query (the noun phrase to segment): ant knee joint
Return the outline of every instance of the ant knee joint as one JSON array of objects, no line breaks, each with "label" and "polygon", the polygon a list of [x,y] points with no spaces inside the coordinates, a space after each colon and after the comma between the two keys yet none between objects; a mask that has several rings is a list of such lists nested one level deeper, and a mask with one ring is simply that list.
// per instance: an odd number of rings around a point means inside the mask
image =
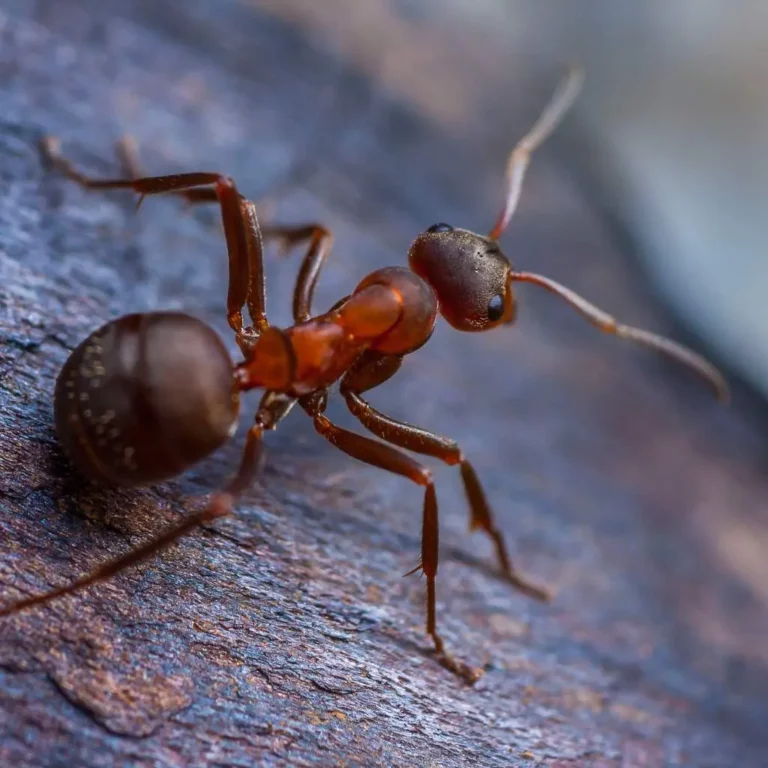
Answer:
[{"label": "ant knee joint", "polygon": [[421,485],[427,487],[434,486],[433,476],[431,470],[425,467],[421,467],[419,471],[419,475],[417,481]]},{"label": "ant knee joint", "polygon": [[215,183],[217,187],[220,191],[224,189],[231,191],[236,189],[235,181],[232,177],[228,176],[220,175]]}]

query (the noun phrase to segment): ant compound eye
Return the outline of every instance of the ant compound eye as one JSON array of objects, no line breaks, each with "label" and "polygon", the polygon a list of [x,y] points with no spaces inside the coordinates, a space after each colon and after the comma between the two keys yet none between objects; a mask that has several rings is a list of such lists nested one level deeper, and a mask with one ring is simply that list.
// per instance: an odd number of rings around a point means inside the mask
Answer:
[{"label": "ant compound eye", "polygon": [[441,233],[453,231],[453,227],[445,223],[438,223],[426,229],[428,233]]},{"label": "ant compound eye", "polygon": [[490,322],[497,322],[503,315],[505,310],[503,297],[500,295],[496,295],[490,300],[487,310],[487,316]]}]

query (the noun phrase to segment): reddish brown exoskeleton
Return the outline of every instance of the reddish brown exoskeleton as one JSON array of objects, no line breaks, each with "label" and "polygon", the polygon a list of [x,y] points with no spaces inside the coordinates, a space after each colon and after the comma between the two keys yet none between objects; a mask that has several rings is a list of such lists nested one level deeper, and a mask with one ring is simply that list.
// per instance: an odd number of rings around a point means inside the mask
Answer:
[{"label": "reddish brown exoskeleton", "polygon": [[[536,599],[547,600],[550,593],[526,580],[513,566],[474,468],[453,440],[387,417],[367,404],[364,394],[394,376],[404,358],[429,340],[439,313],[459,331],[483,331],[515,321],[514,282],[532,282],[559,296],[598,329],[654,348],[693,368],[713,385],[720,398],[727,398],[727,382],[702,356],[657,335],[617,323],[615,319],[549,278],[513,269],[497,242],[515,212],[530,156],[560,121],[579,89],[581,74],[574,70],[560,88],[534,127],[509,155],[505,203],[488,237],[440,223],[431,227],[414,240],[408,258],[410,267],[391,267],[371,273],[326,313],[312,315],[312,298],[318,275],[331,246],[331,232],[319,225],[260,228],[254,204],[240,195],[232,179],[211,172],[97,181],[81,174],[59,154],[54,140],[45,143],[48,157],[73,180],[92,189],[130,188],[141,196],[174,193],[193,203],[214,202],[220,205],[229,257],[228,319],[244,358],[236,366],[214,332],[198,320],[180,313],[154,312],[120,317],[93,333],[68,358],[56,383],[55,406],[57,430],[64,448],[83,473],[105,483],[127,486],[162,481],[183,471],[221,445],[235,432],[240,392],[259,387],[265,391],[247,438],[240,469],[225,489],[213,495],[207,507],[151,541],[65,587],[19,601],[0,611],[0,617],[66,594],[106,578],[151,555],[203,523],[231,514],[235,499],[252,483],[258,467],[264,432],[275,428],[297,403],[312,419],[317,432],[353,458],[405,477],[424,488],[421,561],[414,571],[423,570],[427,586],[427,630],[441,664],[472,682],[480,672],[448,654],[436,627],[435,584],[438,565],[438,506],[431,471],[403,451],[430,456],[459,467],[470,509],[470,529],[484,531],[493,543],[502,573],[513,586]],[[274,237],[287,246],[308,242],[293,299],[294,325],[284,330],[267,322],[261,240]],[[337,382],[349,409],[379,441],[338,427],[325,416],[329,387]],[[242,307],[247,306],[252,325],[243,326]]]}]

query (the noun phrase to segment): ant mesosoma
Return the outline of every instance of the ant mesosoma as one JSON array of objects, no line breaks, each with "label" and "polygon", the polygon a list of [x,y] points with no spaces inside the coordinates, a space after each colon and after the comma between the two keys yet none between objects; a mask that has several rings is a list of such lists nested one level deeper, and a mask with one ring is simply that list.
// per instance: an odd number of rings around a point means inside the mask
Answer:
[{"label": "ant mesosoma", "polygon": [[[350,294],[321,315],[312,315],[312,299],[320,271],[330,249],[333,235],[321,225],[259,227],[255,205],[239,193],[232,179],[215,173],[191,173],[141,178],[134,162],[130,179],[96,180],[79,173],[60,153],[52,137],[43,142],[48,158],[71,179],[90,189],[130,189],[142,196],[165,193],[178,194],[190,203],[219,203],[229,258],[228,317],[244,359],[236,365],[214,331],[197,319],[175,311],[132,314],[109,322],[86,339],[68,358],[57,380],[54,401],[57,433],[65,450],[85,476],[121,487],[159,482],[181,473],[230,439],[236,430],[240,392],[256,388],[266,390],[247,436],[240,469],[226,487],[213,495],[206,508],[150,541],[63,588],[20,600],[0,611],[3,617],[101,581],[153,554],[204,523],[231,514],[235,500],[250,486],[258,469],[264,431],[273,430],[297,403],[307,413],[320,435],[353,458],[405,477],[424,488],[421,559],[414,572],[422,570],[427,584],[427,629],[441,664],[472,682],[481,672],[448,654],[436,626],[435,583],[438,566],[438,506],[431,472],[401,449],[433,457],[459,467],[470,509],[470,530],[483,530],[492,540],[501,571],[513,586],[532,597],[547,601],[550,593],[525,579],[513,566],[475,470],[454,441],[388,417],[368,405],[363,394],[396,375],[404,356],[417,350],[430,339],[439,312],[453,328],[476,333],[515,321],[514,282],[534,283],[560,297],[598,329],[664,352],[706,377],[723,400],[729,395],[723,376],[699,354],[652,333],[623,325],[572,291],[544,276],[514,269],[497,244],[515,212],[531,153],[550,135],[573,101],[581,85],[581,71],[571,70],[530,132],[518,144],[509,156],[505,202],[488,237],[444,224],[433,225],[414,240],[408,255],[409,267],[382,268],[365,277]],[[262,258],[262,239],[277,239],[286,248],[308,241],[293,297],[293,326],[284,330],[268,325]],[[329,387],[338,381],[347,407],[381,442],[336,426],[325,415]],[[253,324],[244,327],[242,306],[246,305]]]}]

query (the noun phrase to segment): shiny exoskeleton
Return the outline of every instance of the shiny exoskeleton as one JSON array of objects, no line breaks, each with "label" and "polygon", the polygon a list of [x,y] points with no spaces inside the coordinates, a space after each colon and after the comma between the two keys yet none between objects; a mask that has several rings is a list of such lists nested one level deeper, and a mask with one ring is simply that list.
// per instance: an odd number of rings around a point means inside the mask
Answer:
[{"label": "shiny exoskeleton", "polygon": [[[21,600],[0,611],[0,617],[53,599],[108,577],[167,546],[202,523],[231,513],[234,500],[252,483],[258,467],[264,431],[274,429],[297,403],[312,419],[316,430],[332,444],[356,459],[406,477],[424,489],[421,560],[417,567],[427,578],[427,630],[441,664],[472,682],[481,673],[448,653],[436,628],[435,589],[438,564],[438,504],[431,472],[405,451],[434,457],[459,468],[470,509],[470,529],[482,531],[491,539],[502,574],[514,587],[537,599],[549,599],[548,591],[526,580],[513,566],[476,472],[455,441],[383,415],[368,404],[363,395],[397,373],[404,356],[418,350],[431,337],[438,313],[457,330],[479,332],[515,321],[514,282],[536,283],[564,300],[598,329],[652,347],[695,369],[725,400],[729,390],[721,374],[701,356],[665,338],[621,324],[567,288],[544,276],[515,270],[497,244],[516,209],[530,157],[563,116],[579,89],[581,74],[573,70],[532,129],[509,155],[505,201],[489,236],[438,223],[414,239],[408,257],[409,267],[389,267],[370,274],[325,314],[312,314],[313,291],[333,238],[323,226],[260,227],[254,204],[240,195],[232,179],[211,172],[142,178],[133,160],[131,178],[100,181],[84,176],[59,154],[55,140],[45,140],[47,157],[75,182],[92,189],[130,188],[142,196],[164,193],[179,195],[191,203],[217,202],[221,209],[229,259],[227,317],[244,358],[235,365],[217,335],[203,323],[181,313],[159,312],[131,315],[112,321],[91,335],[68,359],[57,382],[55,404],[57,430],[63,446],[82,472],[101,482],[124,485],[156,482],[176,475],[219,447],[235,430],[240,392],[254,388],[266,390],[247,436],[241,467],[224,490],[214,494],[206,508],[153,540],[63,588]],[[278,239],[286,248],[308,241],[293,299],[294,325],[284,330],[270,326],[267,319],[261,244],[265,238]],[[337,382],[350,412],[380,441],[336,426],[325,414],[329,386]],[[244,326],[242,308],[246,305],[252,324]]]},{"label": "shiny exoskeleton", "polygon": [[232,378],[232,359],[216,332],[199,320],[175,311],[122,316],[95,331],[70,354],[58,377],[54,399],[55,424],[62,446],[81,471],[104,483],[127,486],[152,483],[177,475],[214,451],[233,435],[237,426],[240,394]]}]

